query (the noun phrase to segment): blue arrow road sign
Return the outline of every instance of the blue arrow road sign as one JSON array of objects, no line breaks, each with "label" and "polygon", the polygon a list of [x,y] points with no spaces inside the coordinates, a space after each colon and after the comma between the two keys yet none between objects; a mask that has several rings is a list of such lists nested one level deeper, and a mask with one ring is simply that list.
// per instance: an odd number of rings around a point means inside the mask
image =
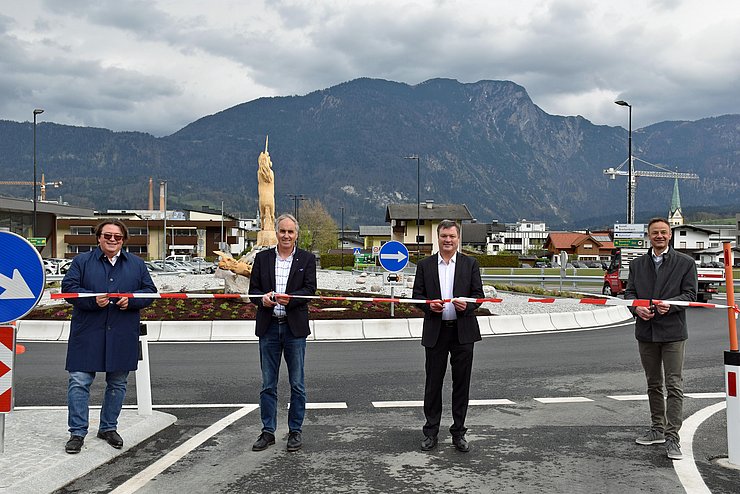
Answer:
[{"label": "blue arrow road sign", "polygon": [[409,258],[409,252],[405,245],[397,241],[389,241],[382,246],[379,252],[379,260],[382,267],[386,270],[392,272],[397,272],[402,270],[407,266]]},{"label": "blue arrow road sign", "polygon": [[36,305],[42,296],[45,286],[45,272],[43,260],[34,246],[22,237],[10,232],[0,231],[0,324],[20,319],[31,311]]}]

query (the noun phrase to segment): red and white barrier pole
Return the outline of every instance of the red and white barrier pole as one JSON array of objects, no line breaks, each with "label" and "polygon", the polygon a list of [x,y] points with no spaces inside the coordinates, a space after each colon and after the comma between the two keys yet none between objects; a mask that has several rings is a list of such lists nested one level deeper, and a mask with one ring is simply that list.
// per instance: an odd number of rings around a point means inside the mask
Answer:
[{"label": "red and white barrier pole", "polygon": [[[726,405],[728,449],[728,462],[740,467],[740,398],[738,394],[738,383],[740,376],[740,352],[738,348],[738,337],[736,323],[737,312],[732,309],[728,309],[728,320],[730,344],[730,350],[724,353],[724,357],[726,380]],[[724,259],[727,303],[729,307],[735,304],[734,295],[733,274],[732,270],[733,264],[732,253],[729,242],[724,242]]]}]

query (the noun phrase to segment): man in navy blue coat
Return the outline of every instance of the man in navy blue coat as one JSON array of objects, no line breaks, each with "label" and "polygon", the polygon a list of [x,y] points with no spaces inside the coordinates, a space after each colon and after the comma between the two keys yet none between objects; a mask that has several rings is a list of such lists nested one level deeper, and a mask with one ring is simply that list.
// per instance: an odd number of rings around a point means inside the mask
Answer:
[{"label": "man in navy blue coat", "polygon": [[106,372],[106,385],[97,436],[115,448],[122,449],[123,441],[117,431],[117,423],[125,396],[128,373],[138,368],[139,311],[151,303],[153,299],[122,298],[109,298],[108,293],[156,293],[156,288],[143,261],[138,257],[122,250],[123,244],[128,237],[127,227],[120,220],[105,220],[97,226],[95,232],[99,247],[76,256],[62,282],[62,292],[67,293],[100,293],[94,297],[72,298],[67,300],[73,305],[73,311],[67,352],[66,369],[69,373],[68,394],[68,423],[71,436],[65,446],[66,452],[72,454],[80,452],[88,431],[90,387],[97,372]]},{"label": "man in navy blue coat", "polygon": [[295,247],[300,226],[292,215],[284,214],[276,219],[277,247],[259,252],[255,257],[251,274],[249,291],[251,301],[257,305],[256,324],[256,334],[259,338],[260,359],[262,374],[262,387],[260,395],[260,409],[263,426],[261,434],[251,449],[261,452],[274,443],[277,420],[277,390],[281,357],[284,356],[287,366],[291,391],[288,424],[289,435],[287,443],[287,451],[298,451],[302,446],[302,425],[305,413],[306,399],[304,376],[304,364],[306,344],[306,337],[310,334],[308,308],[308,299],[291,297],[291,295],[314,295],[316,288],[316,260],[314,254]]}]

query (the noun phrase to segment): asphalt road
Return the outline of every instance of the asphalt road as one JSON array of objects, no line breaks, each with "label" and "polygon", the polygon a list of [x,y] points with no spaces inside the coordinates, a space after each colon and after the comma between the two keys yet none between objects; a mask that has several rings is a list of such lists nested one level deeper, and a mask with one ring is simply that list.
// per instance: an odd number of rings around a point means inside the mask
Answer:
[{"label": "asphalt road", "polygon": [[[290,454],[285,451],[285,413],[279,416],[278,444],[259,454],[249,450],[260,431],[259,410],[247,413],[144,485],[140,492],[496,492],[679,492],[683,489],[671,463],[660,446],[644,447],[633,442],[649,423],[647,402],[612,398],[646,393],[631,325],[600,330],[486,338],[476,345],[471,400],[510,400],[504,404],[471,405],[467,422],[472,450],[469,454],[456,453],[443,429],[437,450],[425,454],[419,450],[423,413],[419,406],[378,407],[374,402],[421,401],[423,389],[423,350],[418,341],[358,342],[313,342],[308,345],[306,366],[308,402],[331,407],[308,410],[304,427],[304,450]],[[59,492],[107,492],[222,418],[239,411],[241,404],[257,404],[260,382],[257,346],[253,343],[222,344],[153,344],[150,348],[154,405],[178,417],[178,423],[103,467],[67,486]],[[685,366],[686,393],[724,392],[723,352],[729,346],[725,312],[694,309],[689,315],[691,334]],[[66,397],[65,344],[29,343],[16,364],[16,406],[63,405]],[[740,473],[720,467],[712,459],[727,454],[725,411],[717,413],[699,427],[693,449],[699,470],[712,493],[737,492]],[[685,417],[723,399],[685,398]],[[544,403],[542,398],[567,398],[589,400],[566,403]],[[284,374],[281,378],[281,403],[287,403],[288,392]],[[173,408],[193,404],[224,404],[213,408]],[[449,423],[449,386],[446,390],[444,424]],[[136,398],[132,378],[127,404]]]}]

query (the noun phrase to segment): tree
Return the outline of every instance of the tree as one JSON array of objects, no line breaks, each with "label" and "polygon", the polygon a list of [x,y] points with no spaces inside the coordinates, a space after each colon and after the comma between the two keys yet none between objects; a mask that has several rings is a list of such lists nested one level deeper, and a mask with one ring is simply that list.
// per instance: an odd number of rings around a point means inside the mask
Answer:
[{"label": "tree", "polygon": [[319,200],[306,200],[300,209],[299,216],[299,223],[300,229],[298,242],[300,248],[311,251],[318,252],[319,254],[327,252],[329,249],[336,248],[338,240],[337,234],[338,226],[325,207]]}]

